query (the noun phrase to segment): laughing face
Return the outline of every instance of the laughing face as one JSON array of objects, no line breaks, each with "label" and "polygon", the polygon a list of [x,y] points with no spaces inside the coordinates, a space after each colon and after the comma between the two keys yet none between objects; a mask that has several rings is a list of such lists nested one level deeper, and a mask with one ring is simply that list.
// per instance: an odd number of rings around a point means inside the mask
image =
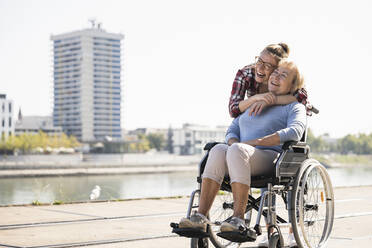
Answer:
[{"label": "laughing face", "polygon": [[284,95],[288,94],[291,90],[293,83],[295,75],[295,71],[287,64],[283,64],[273,71],[269,78],[268,83],[268,90],[276,95]]},{"label": "laughing face", "polygon": [[271,74],[277,66],[278,62],[271,54],[266,51],[262,51],[264,52],[261,52],[260,56],[256,58],[255,73],[255,81],[258,83],[262,83],[267,84],[267,82]]}]

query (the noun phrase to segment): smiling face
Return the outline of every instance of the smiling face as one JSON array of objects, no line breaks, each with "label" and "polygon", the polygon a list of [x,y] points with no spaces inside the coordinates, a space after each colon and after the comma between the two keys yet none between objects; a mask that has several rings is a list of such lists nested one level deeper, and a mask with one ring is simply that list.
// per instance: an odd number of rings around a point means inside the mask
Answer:
[{"label": "smiling face", "polygon": [[285,95],[291,92],[294,82],[294,78],[296,73],[293,67],[289,64],[282,64],[276,69],[272,72],[268,81],[268,90],[276,95]]},{"label": "smiling face", "polygon": [[256,60],[255,71],[255,81],[258,83],[262,83],[266,84],[271,74],[277,66],[278,62],[276,58],[268,52],[264,50]]}]

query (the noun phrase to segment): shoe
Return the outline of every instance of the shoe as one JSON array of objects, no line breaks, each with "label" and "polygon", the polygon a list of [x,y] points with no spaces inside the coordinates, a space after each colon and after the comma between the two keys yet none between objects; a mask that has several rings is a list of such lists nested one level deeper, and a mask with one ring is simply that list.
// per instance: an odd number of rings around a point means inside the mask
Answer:
[{"label": "shoe", "polygon": [[245,222],[245,221],[237,217],[233,217],[228,221],[224,221],[221,225],[220,231],[223,232],[234,232],[232,231],[238,232],[242,231],[246,229],[247,229]]},{"label": "shoe", "polygon": [[206,232],[208,220],[205,216],[199,213],[193,213],[195,214],[191,215],[190,219],[186,218],[182,218],[179,223],[179,228],[190,228],[198,230],[204,232]]},{"label": "shoe", "polygon": [[288,236],[287,242],[288,246],[288,247],[292,248],[296,248],[298,247],[293,233],[290,233]]},{"label": "shoe", "polygon": [[258,247],[261,248],[268,248],[269,246],[268,238],[267,234],[264,234],[261,240],[258,244]]}]

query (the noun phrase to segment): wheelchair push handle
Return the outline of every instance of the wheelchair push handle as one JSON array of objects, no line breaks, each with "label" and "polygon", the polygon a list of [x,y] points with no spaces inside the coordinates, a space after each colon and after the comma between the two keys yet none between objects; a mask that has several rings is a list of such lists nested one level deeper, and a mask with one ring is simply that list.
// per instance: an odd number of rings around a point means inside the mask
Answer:
[{"label": "wheelchair push handle", "polygon": [[306,107],[306,108],[316,114],[320,113],[319,112],[319,110],[312,105],[311,104],[307,104]]}]

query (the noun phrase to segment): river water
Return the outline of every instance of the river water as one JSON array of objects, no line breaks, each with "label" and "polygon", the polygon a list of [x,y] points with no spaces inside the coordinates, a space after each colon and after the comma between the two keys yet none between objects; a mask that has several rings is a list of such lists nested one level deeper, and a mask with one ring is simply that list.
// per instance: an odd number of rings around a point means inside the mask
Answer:
[{"label": "river water", "polygon": [[[72,176],[50,177],[20,178],[8,178],[0,179],[0,205],[23,204],[29,204],[35,201],[42,203],[52,203],[56,201],[67,202],[74,202],[89,201],[90,195],[96,184],[101,187],[100,195],[96,200],[109,200],[172,196],[182,196],[189,195],[197,186],[196,180],[197,172],[194,172],[184,172],[159,174],[119,175],[87,176]],[[372,168],[353,167],[351,168],[334,168],[328,169],[334,187],[349,186],[372,185]]]}]

